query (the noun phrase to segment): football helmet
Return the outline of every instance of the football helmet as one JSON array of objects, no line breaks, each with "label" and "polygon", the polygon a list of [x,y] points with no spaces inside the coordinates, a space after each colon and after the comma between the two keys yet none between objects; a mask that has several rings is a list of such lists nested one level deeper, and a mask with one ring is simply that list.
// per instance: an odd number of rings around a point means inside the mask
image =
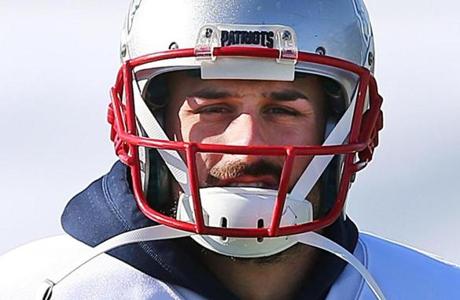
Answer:
[{"label": "football helmet", "polygon": [[[129,167],[134,195],[140,209],[149,219],[173,228],[194,233],[193,238],[204,247],[225,255],[240,257],[261,257],[275,254],[288,248],[297,242],[293,235],[326,227],[342,216],[347,193],[356,173],[368,164],[378,143],[378,133],[383,125],[381,107],[382,102],[373,73],[375,61],[373,35],[368,15],[362,0],[306,1],[288,0],[172,0],[160,2],[135,0],[131,4],[122,34],[121,51],[122,65],[111,93],[112,98],[108,118],[113,127],[111,135],[118,157]],[[170,139],[164,128],[164,109],[168,104],[167,77],[170,73],[185,71],[199,74],[201,80],[222,79],[292,81],[306,73],[321,77],[328,102],[328,113],[323,145],[240,145],[206,144]],[[224,155],[280,156],[284,159],[278,190],[252,187],[200,187],[197,179],[196,160],[199,153],[214,153]],[[293,187],[287,186],[295,158],[308,156],[313,158]],[[317,207],[308,199],[313,187],[319,187],[321,203]],[[182,190],[178,199],[173,198],[171,188],[175,184]],[[168,210],[174,202],[175,213]]]}]

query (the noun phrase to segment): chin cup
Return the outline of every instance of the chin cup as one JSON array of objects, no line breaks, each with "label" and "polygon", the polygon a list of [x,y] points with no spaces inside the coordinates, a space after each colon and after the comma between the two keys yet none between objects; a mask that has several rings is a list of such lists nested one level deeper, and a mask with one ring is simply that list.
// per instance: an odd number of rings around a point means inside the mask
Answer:
[{"label": "chin cup", "polygon": [[[247,187],[212,187],[200,189],[200,195],[203,212],[204,222],[206,226],[222,228],[266,228],[271,224],[274,207],[279,191],[267,189]],[[193,239],[204,247],[217,253],[229,256],[251,258],[269,256],[280,252],[296,244],[297,240],[289,236],[249,238],[203,235],[192,235]],[[289,226],[311,222],[313,218],[313,209],[311,203],[304,199],[294,199],[288,194],[284,206],[280,226]],[[182,221],[191,222],[195,221],[193,209],[193,200],[190,195],[182,194],[179,200],[177,219]]]}]

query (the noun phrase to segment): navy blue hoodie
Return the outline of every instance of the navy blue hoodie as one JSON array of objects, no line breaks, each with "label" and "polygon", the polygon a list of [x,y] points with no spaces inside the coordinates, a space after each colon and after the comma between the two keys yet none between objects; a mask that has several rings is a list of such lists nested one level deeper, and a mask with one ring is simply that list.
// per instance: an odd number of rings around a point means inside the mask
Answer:
[{"label": "navy blue hoodie", "polygon": [[[95,246],[111,237],[127,231],[156,224],[152,221],[147,219],[137,207],[129,182],[128,168],[120,162],[116,162],[108,174],[95,181],[87,188],[72,199],[67,205],[62,215],[61,222],[65,231],[75,238],[91,246]],[[190,249],[200,247],[189,238],[140,243],[128,245],[112,250],[109,254],[129,264],[147,274],[163,281],[190,289],[208,299],[238,299],[231,292],[227,290],[199,260]],[[343,270],[347,263],[326,252],[321,252],[315,265],[314,271],[305,278],[305,284],[295,299],[323,299],[334,282]],[[347,221],[337,221],[326,230],[326,236],[345,247],[349,252],[353,252],[357,239],[358,234],[355,226],[347,217]]]}]

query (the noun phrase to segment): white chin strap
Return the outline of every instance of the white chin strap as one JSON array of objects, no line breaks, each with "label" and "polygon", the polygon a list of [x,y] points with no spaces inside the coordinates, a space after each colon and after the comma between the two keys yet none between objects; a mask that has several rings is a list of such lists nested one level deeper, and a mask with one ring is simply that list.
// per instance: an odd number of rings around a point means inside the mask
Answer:
[{"label": "white chin strap", "polygon": [[[92,249],[91,253],[76,264],[70,268],[65,270],[56,276],[51,277],[53,279],[46,279],[43,284],[41,289],[37,293],[37,299],[44,300],[52,300],[53,288],[59,284],[70,275],[101,254],[121,246],[134,243],[179,238],[191,236],[192,233],[179,230],[163,225],[157,225],[123,233],[119,235],[109,239]],[[358,271],[364,279],[378,300],[384,300],[385,298],[381,290],[372,276],[359,260],[341,246],[333,241],[313,232],[301,233],[303,234],[293,235],[291,238],[296,242],[322,249],[331,253],[346,261]]]}]

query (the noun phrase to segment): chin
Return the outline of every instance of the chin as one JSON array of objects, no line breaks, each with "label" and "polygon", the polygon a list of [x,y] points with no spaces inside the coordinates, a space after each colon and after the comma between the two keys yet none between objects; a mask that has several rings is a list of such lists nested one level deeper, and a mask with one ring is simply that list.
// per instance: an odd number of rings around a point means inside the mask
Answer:
[{"label": "chin", "polygon": [[283,251],[273,255],[269,256],[254,258],[245,258],[230,256],[226,256],[209,250],[197,244],[196,244],[200,249],[201,255],[206,256],[213,256],[221,258],[219,259],[224,259],[230,262],[243,265],[258,265],[262,266],[267,265],[272,265],[286,262],[297,256],[303,253],[311,253],[314,249],[308,246],[301,244],[296,244],[289,248]]}]

